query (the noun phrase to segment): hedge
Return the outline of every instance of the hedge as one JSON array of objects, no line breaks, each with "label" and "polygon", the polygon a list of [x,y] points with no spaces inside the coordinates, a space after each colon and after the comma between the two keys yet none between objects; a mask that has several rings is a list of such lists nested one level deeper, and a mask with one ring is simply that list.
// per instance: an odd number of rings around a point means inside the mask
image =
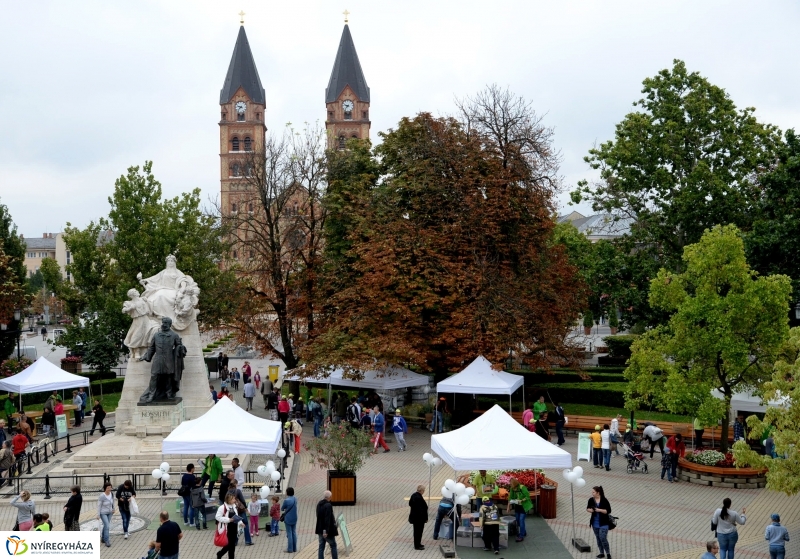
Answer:
[{"label": "hedge", "polygon": [[[100,393],[100,384],[104,394],[117,392],[121,392],[124,381],[124,377],[114,378],[90,381],[93,396]],[[52,391],[25,394],[21,396],[23,409],[29,406],[39,404],[44,404],[49,397]],[[65,398],[63,403],[70,404],[72,399],[70,390],[65,390],[64,393]],[[5,401],[9,398],[7,394],[0,396],[0,411],[4,407]],[[19,405],[19,397],[17,394],[13,399],[15,405]],[[93,376],[101,376],[109,373],[92,373]],[[83,374],[79,375],[89,377],[89,374]],[[91,405],[87,401],[87,407],[91,408]],[[58,390],[59,394],[63,391]]]},{"label": "hedge", "polygon": [[541,391],[547,391],[553,400],[565,403],[576,403],[599,404],[623,408],[625,403],[624,398],[624,392],[627,384],[618,382],[586,382],[581,384],[571,383],[558,383],[544,384],[538,387]]},{"label": "hedge", "polygon": [[524,374],[525,384],[526,389],[532,387],[548,384],[558,383],[583,384],[595,382],[600,382],[621,383],[626,381],[623,375],[615,373],[587,373],[591,379],[583,378],[574,372],[565,373],[561,372],[552,374],[540,373],[532,373]]}]

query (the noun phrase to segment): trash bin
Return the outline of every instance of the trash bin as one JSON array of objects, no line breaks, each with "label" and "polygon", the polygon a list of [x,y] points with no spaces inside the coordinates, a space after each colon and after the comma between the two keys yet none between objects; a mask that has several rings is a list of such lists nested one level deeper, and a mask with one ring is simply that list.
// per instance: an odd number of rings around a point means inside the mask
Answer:
[{"label": "trash bin", "polygon": [[552,519],[556,517],[556,486],[550,485],[540,485],[539,506],[539,510],[542,518],[548,519]]}]

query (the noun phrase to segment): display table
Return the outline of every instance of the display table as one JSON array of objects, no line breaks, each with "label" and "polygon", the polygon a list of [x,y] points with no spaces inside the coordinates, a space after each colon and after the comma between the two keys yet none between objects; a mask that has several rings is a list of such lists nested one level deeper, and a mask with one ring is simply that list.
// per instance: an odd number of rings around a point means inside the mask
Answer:
[{"label": "display table", "polygon": [[[41,416],[43,415],[43,411],[37,410],[25,411],[26,416],[33,420],[37,428],[41,421]],[[70,404],[63,406],[65,414],[68,412],[78,409],[78,406]],[[21,414],[17,413],[13,413],[11,417],[16,420],[18,420]],[[36,437],[37,435],[37,429],[34,428],[33,436]],[[67,422],[68,428],[71,428],[68,420]]]}]

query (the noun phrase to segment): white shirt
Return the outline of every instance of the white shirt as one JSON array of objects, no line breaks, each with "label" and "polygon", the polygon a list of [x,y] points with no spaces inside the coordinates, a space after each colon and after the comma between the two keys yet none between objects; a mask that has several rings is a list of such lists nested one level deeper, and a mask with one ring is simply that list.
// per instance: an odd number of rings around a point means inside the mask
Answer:
[{"label": "white shirt", "polygon": [[610,449],[610,430],[606,429],[601,432],[601,448],[604,449]]},{"label": "white shirt", "polygon": [[648,437],[655,442],[663,437],[663,431],[655,425],[650,425],[644,428],[643,435],[644,437]]},{"label": "white shirt", "polygon": [[621,436],[621,434],[619,431],[618,423],[618,419],[614,418],[611,422],[610,433],[616,436]]},{"label": "white shirt", "polygon": [[240,464],[240,466],[234,469],[234,479],[236,479],[239,488],[242,488],[244,483],[245,483],[245,477],[242,466]]}]

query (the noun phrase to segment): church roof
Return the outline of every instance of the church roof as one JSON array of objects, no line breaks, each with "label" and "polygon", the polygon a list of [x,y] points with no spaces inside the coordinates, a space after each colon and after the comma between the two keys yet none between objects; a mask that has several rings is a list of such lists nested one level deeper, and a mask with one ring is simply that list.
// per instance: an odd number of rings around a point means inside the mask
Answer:
[{"label": "church roof", "polygon": [[370,91],[363,73],[348,25],[345,24],[328,86],[326,90],[326,103],[335,102],[348,84],[361,102],[370,102]]},{"label": "church roof", "polygon": [[220,104],[228,103],[239,88],[243,88],[253,103],[265,104],[265,92],[262,86],[245,31],[241,25],[223,87],[220,94]]}]

